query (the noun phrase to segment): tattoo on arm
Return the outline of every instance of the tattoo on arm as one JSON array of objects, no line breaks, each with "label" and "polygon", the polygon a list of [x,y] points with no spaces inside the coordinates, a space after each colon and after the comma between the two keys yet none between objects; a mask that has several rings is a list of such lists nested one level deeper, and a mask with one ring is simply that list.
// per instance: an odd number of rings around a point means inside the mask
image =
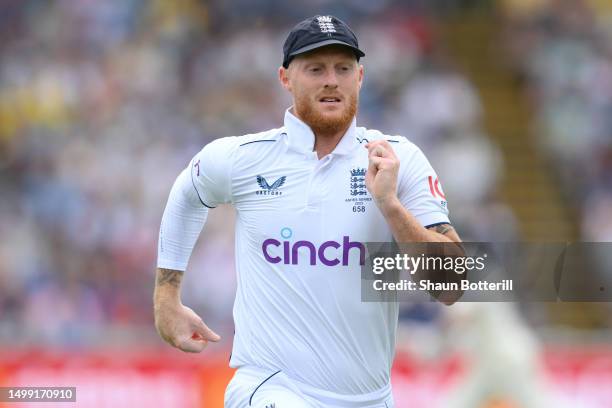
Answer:
[{"label": "tattoo on arm", "polygon": [[160,286],[165,284],[169,284],[176,287],[179,287],[183,275],[182,271],[167,269],[159,269],[157,280],[157,285]]},{"label": "tattoo on arm", "polygon": [[444,235],[453,230],[455,229],[449,224],[442,224],[431,228],[429,229],[433,229],[436,232],[440,234]]}]

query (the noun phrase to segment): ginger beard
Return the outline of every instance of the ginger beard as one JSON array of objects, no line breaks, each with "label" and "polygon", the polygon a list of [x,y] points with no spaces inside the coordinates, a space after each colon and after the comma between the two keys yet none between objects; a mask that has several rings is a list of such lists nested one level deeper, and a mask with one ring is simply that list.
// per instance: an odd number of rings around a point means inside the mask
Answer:
[{"label": "ginger beard", "polygon": [[356,114],[358,105],[358,92],[355,93],[347,96],[345,100],[349,103],[344,106],[340,112],[323,112],[314,105],[319,102],[304,94],[296,96],[294,103],[295,112],[299,118],[311,128],[316,135],[334,135],[340,132],[346,131]]}]

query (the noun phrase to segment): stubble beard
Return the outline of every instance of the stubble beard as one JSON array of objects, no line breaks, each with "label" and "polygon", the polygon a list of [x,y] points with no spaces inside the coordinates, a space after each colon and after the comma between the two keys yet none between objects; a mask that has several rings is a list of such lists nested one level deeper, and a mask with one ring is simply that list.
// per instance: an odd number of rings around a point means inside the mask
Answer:
[{"label": "stubble beard", "polygon": [[348,106],[344,108],[340,115],[326,116],[316,109],[313,102],[309,101],[307,97],[301,97],[295,100],[295,110],[298,117],[311,128],[316,135],[327,136],[333,136],[348,129],[349,126],[357,112],[358,104],[358,94],[353,94],[348,99]]}]

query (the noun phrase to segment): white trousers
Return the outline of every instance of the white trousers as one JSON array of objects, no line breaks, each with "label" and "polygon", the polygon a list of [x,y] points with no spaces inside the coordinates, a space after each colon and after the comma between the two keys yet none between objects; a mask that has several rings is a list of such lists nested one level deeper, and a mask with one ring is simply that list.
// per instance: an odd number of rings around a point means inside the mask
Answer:
[{"label": "white trousers", "polygon": [[380,392],[352,397],[319,390],[299,383],[291,379],[281,371],[272,371],[250,366],[243,366],[236,371],[225,392],[225,408],[394,408],[390,387]]}]

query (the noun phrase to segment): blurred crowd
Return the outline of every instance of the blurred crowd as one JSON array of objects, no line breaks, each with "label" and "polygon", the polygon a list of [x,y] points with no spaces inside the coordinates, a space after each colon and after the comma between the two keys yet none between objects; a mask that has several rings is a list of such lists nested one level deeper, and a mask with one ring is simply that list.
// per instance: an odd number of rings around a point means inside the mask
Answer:
[{"label": "blurred crowd", "polygon": [[510,52],[508,57],[520,80],[526,86],[537,120],[535,127],[536,141],[552,165],[568,199],[576,209],[581,219],[581,238],[585,241],[612,241],[612,2],[590,0],[536,0],[532,1],[510,0],[506,2],[506,43]]},{"label": "blurred crowd", "polygon": [[[496,200],[495,190],[504,167],[501,154],[481,127],[483,109],[476,91],[437,44],[430,1],[312,1],[301,4],[277,1],[121,0],[3,0],[0,16],[0,308],[0,344],[79,346],[118,344],[133,340],[153,342],[151,302],[159,224],[171,184],[195,153],[214,138],[250,133],[280,126],[290,98],[276,81],[283,42],[291,26],[301,19],[323,11],[347,20],[355,30],[365,51],[365,83],[361,95],[358,125],[407,136],[424,150],[438,172],[449,201],[452,220],[465,240],[517,239],[513,211]],[[579,184],[577,199],[589,215],[602,214],[600,222],[612,221],[610,191],[612,156],[609,132],[612,115],[606,115],[612,95],[612,57],[595,25],[549,12],[546,19],[516,20],[538,37],[520,69],[530,80],[547,138],[542,137],[565,182]],[[184,301],[198,311],[215,331],[231,337],[232,328],[231,310],[235,288],[233,264],[233,208],[222,207],[211,212],[184,281]],[[590,227],[585,217],[585,238],[602,240],[611,229]]]}]

